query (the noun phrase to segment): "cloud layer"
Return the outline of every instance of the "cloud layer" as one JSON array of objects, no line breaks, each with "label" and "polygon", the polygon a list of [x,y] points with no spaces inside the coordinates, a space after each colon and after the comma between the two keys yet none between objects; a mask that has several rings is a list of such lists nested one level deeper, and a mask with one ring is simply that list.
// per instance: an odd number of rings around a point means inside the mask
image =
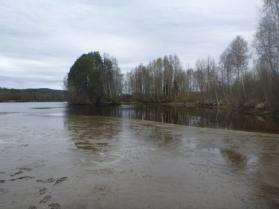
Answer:
[{"label": "cloud layer", "polygon": [[47,0],[22,0],[8,1],[0,0],[0,86],[20,88],[34,88],[39,87],[62,88],[63,79],[76,58],[83,53],[96,50],[108,53],[116,57],[123,72],[128,71],[141,62],[145,63],[152,59],[165,54],[176,54],[182,59],[184,64],[188,63],[193,65],[197,58],[211,55],[217,57],[228,43],[237,35],[241,35],[251,42],[256,27],[258,10],[260,5],[259,0],[236,0],[232,1],[216,0],[126,0],[119,1],[111,0],[59,0],[55,1]]}]

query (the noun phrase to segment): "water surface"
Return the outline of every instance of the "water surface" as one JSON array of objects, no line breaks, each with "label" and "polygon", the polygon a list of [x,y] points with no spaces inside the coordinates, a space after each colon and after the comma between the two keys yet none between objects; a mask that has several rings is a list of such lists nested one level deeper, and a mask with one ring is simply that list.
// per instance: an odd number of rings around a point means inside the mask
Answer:
[{"label": "water surface", "polygon": [[119,118],[77,113],[68,109],[65,103],[1,103],[0,108],[0,208],[10,209],[31,208],[63,208],[67,209],[96,208],[136,209],[153,208],[167,209],[186,208],[190,209],[211,208],[217,209],[260,208],[274,209],[279,207],[279,136],[275,134],[259,133],[206,128],[198,128],[140,120],[131,120],[126,117]]},{"label": "water surface", "polygon": [[176,107],[155,105],[124,105],[120,106],[106,107],[98,108],[94,108],[87,106],[72,106],[67,108],[69,114],[104,116],[117,117],[131,119],[154,121],[164,123],[178,124],[181,125],[199,127],[207,127],[220,129],[241,130],[253,132],[279,133],[279,117],[264,115],[247,115],[223,110],[203,109],[192,109],[180,107]]}]

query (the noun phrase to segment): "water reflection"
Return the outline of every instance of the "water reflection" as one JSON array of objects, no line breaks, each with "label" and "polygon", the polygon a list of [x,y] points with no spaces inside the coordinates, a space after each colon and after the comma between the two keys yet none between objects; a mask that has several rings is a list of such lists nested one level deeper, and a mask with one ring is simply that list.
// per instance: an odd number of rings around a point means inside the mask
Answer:
[{"label": "water reflection", "polygon": [[[89,161],[97,161],[100,168],[95,167],[97,173],[105,173],[107,177],[119,179],[122,189],[127,188],[138,194],[133,188],[140,189],[152,196],[152,190],[156,194],[155,189],[163,189],[163,185],[168,185],[168,191],[163,192],[171,196],[171,192],[178,197],[177,191],[187,195],[187,200],[205,198],[213,208],[223,208],[218,203],[224,198],[232,204],[233,208],[237,208],[241,205],[253,208],[276,208],[279,196],[278,167],[278,161],[279,145],[276,141],[276,137],[242,132],[225,132],[221,130],[201,129],[189,129],[182,126],[175,126],[143,121],[137,121],[96,116],[67,115],[67,123],[71,138],[79,151],[90,150],[92,155]],[[210,192],[219,194],[213,197]],[[108,167],[104,166],[106,162],[110,162]],[[212,200],[217,197],[216,203]],[[237,200],[246,200],[241,203]],[[126,198],[127,193],[123,193]],[[138,198],[133,196],[134,200]],[[133,187],[127,185],[134,185]]]},{"label": "water reflection", "polygon": [[179,124],[189,126],[219,128],[232,129],[239,130],[254,131],[274,133],[279,133],[279,119],[268,117],[255,116],[247,115],[243,115],[233,112],[229,112],[205,109],[191,109],[149,105],[124,105],[120,106],[98,108],[95,108],[87,106],[69,106],[67,110],[69,114],[87,115],[108,116],[118,117],[132,119],[155,121],[165,123]]},{"label": "water reflection", "polygon": [[69,131],[69,134],[75,145],[78,149],[89,150],[96,152],[102,152],[116,149],[115,145],[122,145],[135,146],[135,144],[148,144],[149,147],[153,147],[167,149],[173,148],[179,146],[182,135],[178,133],[174,133],[171,128],[162,128],[159,124],[156,126],[147,122],[131,122],[97,116],[92,117],[76,115],[68,114],[70,115],[66,115],[66,126]]},{"label": "water reflection", "polygon": [[231,149],[225,148],[226,149],[221,149],[221,153],[224,158],[228,163],[231,167],[238,169],[243,169],[246,165],[247,161],[247,157],[236,151]]},{"label": "water reflection", "polygon": [[[192,208],[237,209],[241,208],[260,209],[264,208],[277,209],[279,200],[279,135],[240,132],[217,129],[188,128],[184,126],[156,123],[144,120],[128,120],[122,118],[153,119],[185,122],[198,125],[211,124],[223,124],[218,121],[221,116],[213,115],[211,120],[210,113],[188,113],[179,109],[167,111],[147,108],[138,109],[128,106],[96,110],[89,108],[88,113],[84,113],[85,108],[70,109],[58,108],[59,104],[46,104],[33,103],[23,104],[0,105],[0,112],[10,112],[19,111],[19,113],[1,115],[0,126],[0,140],[1,144],[0,161],[0,204],[4,208],[19,209],[23,208],[46,207],[53,202],[69,209],[80,208],[112,208],[121,209],[130,208],[137,209],[158,208],[162,209],[177,208]],[[89,114],[124,117],[120,118],[93,116],[85,116]],[[52,199],[46,204],[39,204],[46,196]],[[67,179],[59,184],[53,185],[56,179]],[[46,191],[45,195],[40,195],[40,189]]]},{"label": "water reflection", "polygon": [[103,120],[101,118],[98,120],[88,117],[81,117],[83,118],[72,116],[68,116],[67,119],[67,126],[69,130],[70,135],[74,142],[77,148],[86,150],[99,151],[104,151],[109,144],[110,140],[118,135],[121,129],[118,123],[113,123],[109,121]]}]

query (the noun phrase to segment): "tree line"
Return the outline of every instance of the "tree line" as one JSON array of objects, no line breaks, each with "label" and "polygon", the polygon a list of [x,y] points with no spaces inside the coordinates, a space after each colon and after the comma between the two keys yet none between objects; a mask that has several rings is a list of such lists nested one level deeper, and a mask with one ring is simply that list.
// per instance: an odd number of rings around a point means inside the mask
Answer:
[{"label": "tree line", "polygon": [[27,102],[32,101],[44,102],[45,101],[65,101],[66,99],[66,92],[62,90],[42,89],[14,89],[0,88],[0,102],[17,101]]},{"label": "tree line", "polygon": [[211,57],[197,60],[195,67],[184,69],[178,57],[174,55],[162,57],[154,60],[146,65],[141,64],[126,75],[126,92],[134,96],[137,100],[145,102],[155,102],[194,101],[200,105],[230,105],[234,107],[241,108],[254,107],[259,103],[258,108],[264,108],[279,109],[279,0],[263,0],[264,4],[262,11],[253,46],[256,50],[256,59],[251,60],[250,51],[247,41],[238,35],[229,45],[220,56],[219,60],[215,60]]},{"label": "tree line", "polygon": [[252,49],[256,50],[256,56],[252,59],[251,52],[251,48],[243,37],[239,36],[235,37],[222,53],[218,60],[209,57],[197,60],[195,67],[191,68],[184,68],[176,55],[170,55],[159,58],[152,61],[146,65],[141,64],[123,77],[117,64],[116,59],[107,55],[101,56],[99,52],[94,52],[85,54],[78,58],[70,70],[67,80],[67,86],[69,94],[69,102],[77,104],[97,104],[107,102],[112,103],[119,100],[125,96],[130,98],[134,101],[145,102],[164,103],[177,102],[190,103],[196,106],[231,106],[238,109],[254,107],[274,110],[279,109],[279,0],[263,0],[263,6]]},{"label": "tree line", "polygon": [[141,64],[132,71],[127,74],[127,90],[129,94],[133,95],[139,100],[149,102],[172,102],[178,100],[199,100],[199,102],[203,104],[208,103],[213,103],[217,105],[224,103],[230,103],[234,102],[241,103],[248,97],[247,93],[248,89],[247,78],[249,77],[248,68],[248,58],[249,60],[248,46],[247,42],[241,37],[237,36],[222,54],[218,63],[213,58],[209,57],[205,59],[199,59],[196,63],[195,68],[184,69],[179,59],[176,55],[171,55],[156,59],[145,66]]}]

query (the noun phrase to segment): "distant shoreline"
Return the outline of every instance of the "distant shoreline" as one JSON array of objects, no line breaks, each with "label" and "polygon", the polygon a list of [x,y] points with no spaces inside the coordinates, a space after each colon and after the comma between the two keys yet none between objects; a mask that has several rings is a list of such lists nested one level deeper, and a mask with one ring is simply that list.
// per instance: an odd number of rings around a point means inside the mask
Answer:
[{"label": "distant shoreline", "polygon": [[0,88],[0,101],[1,103],[6,102],[41,102],[60,101],[66,101],[66,91],[64,90],[57,90],[44,88],[34,89],[16,89]]},{"label": "distant shoreline", "polygon": [[3,100],[5,101],[0,101],[0,103],[27,103],[31,102],[29,103],[34,102],[67,102],[67,100],[46,100],[42,101],[38,100],[6,100],[8,101]]},{"label": "distant shoreline", "polygon": [[[131,104],[138,105],[150,105],[170,107],[178,108],[197,109],[207,109],[229,111],[237,112],[248,115],[258,115],[262,116],[271,114],[271,111],[263,104],[255,104],[247,106],[243,105],[240,109],[240,107],[236,108],[232,106],[228,105],[219,105],[211,103],[187,102],[183,101],[165,102],[153,102],[139,101],[135,98],[126,98],[128,97],[120,97],[118,102],[114,103],[106,102],[97,106],[102,107],[126,104],[131,105]],[[16,89],[0,88],[0,103],[4,103],[37,102],[67,102],[67,90],[57,90],[44,88],[32,89]],[[89,104],[83,104],[86,105],[91,105]]]}]

